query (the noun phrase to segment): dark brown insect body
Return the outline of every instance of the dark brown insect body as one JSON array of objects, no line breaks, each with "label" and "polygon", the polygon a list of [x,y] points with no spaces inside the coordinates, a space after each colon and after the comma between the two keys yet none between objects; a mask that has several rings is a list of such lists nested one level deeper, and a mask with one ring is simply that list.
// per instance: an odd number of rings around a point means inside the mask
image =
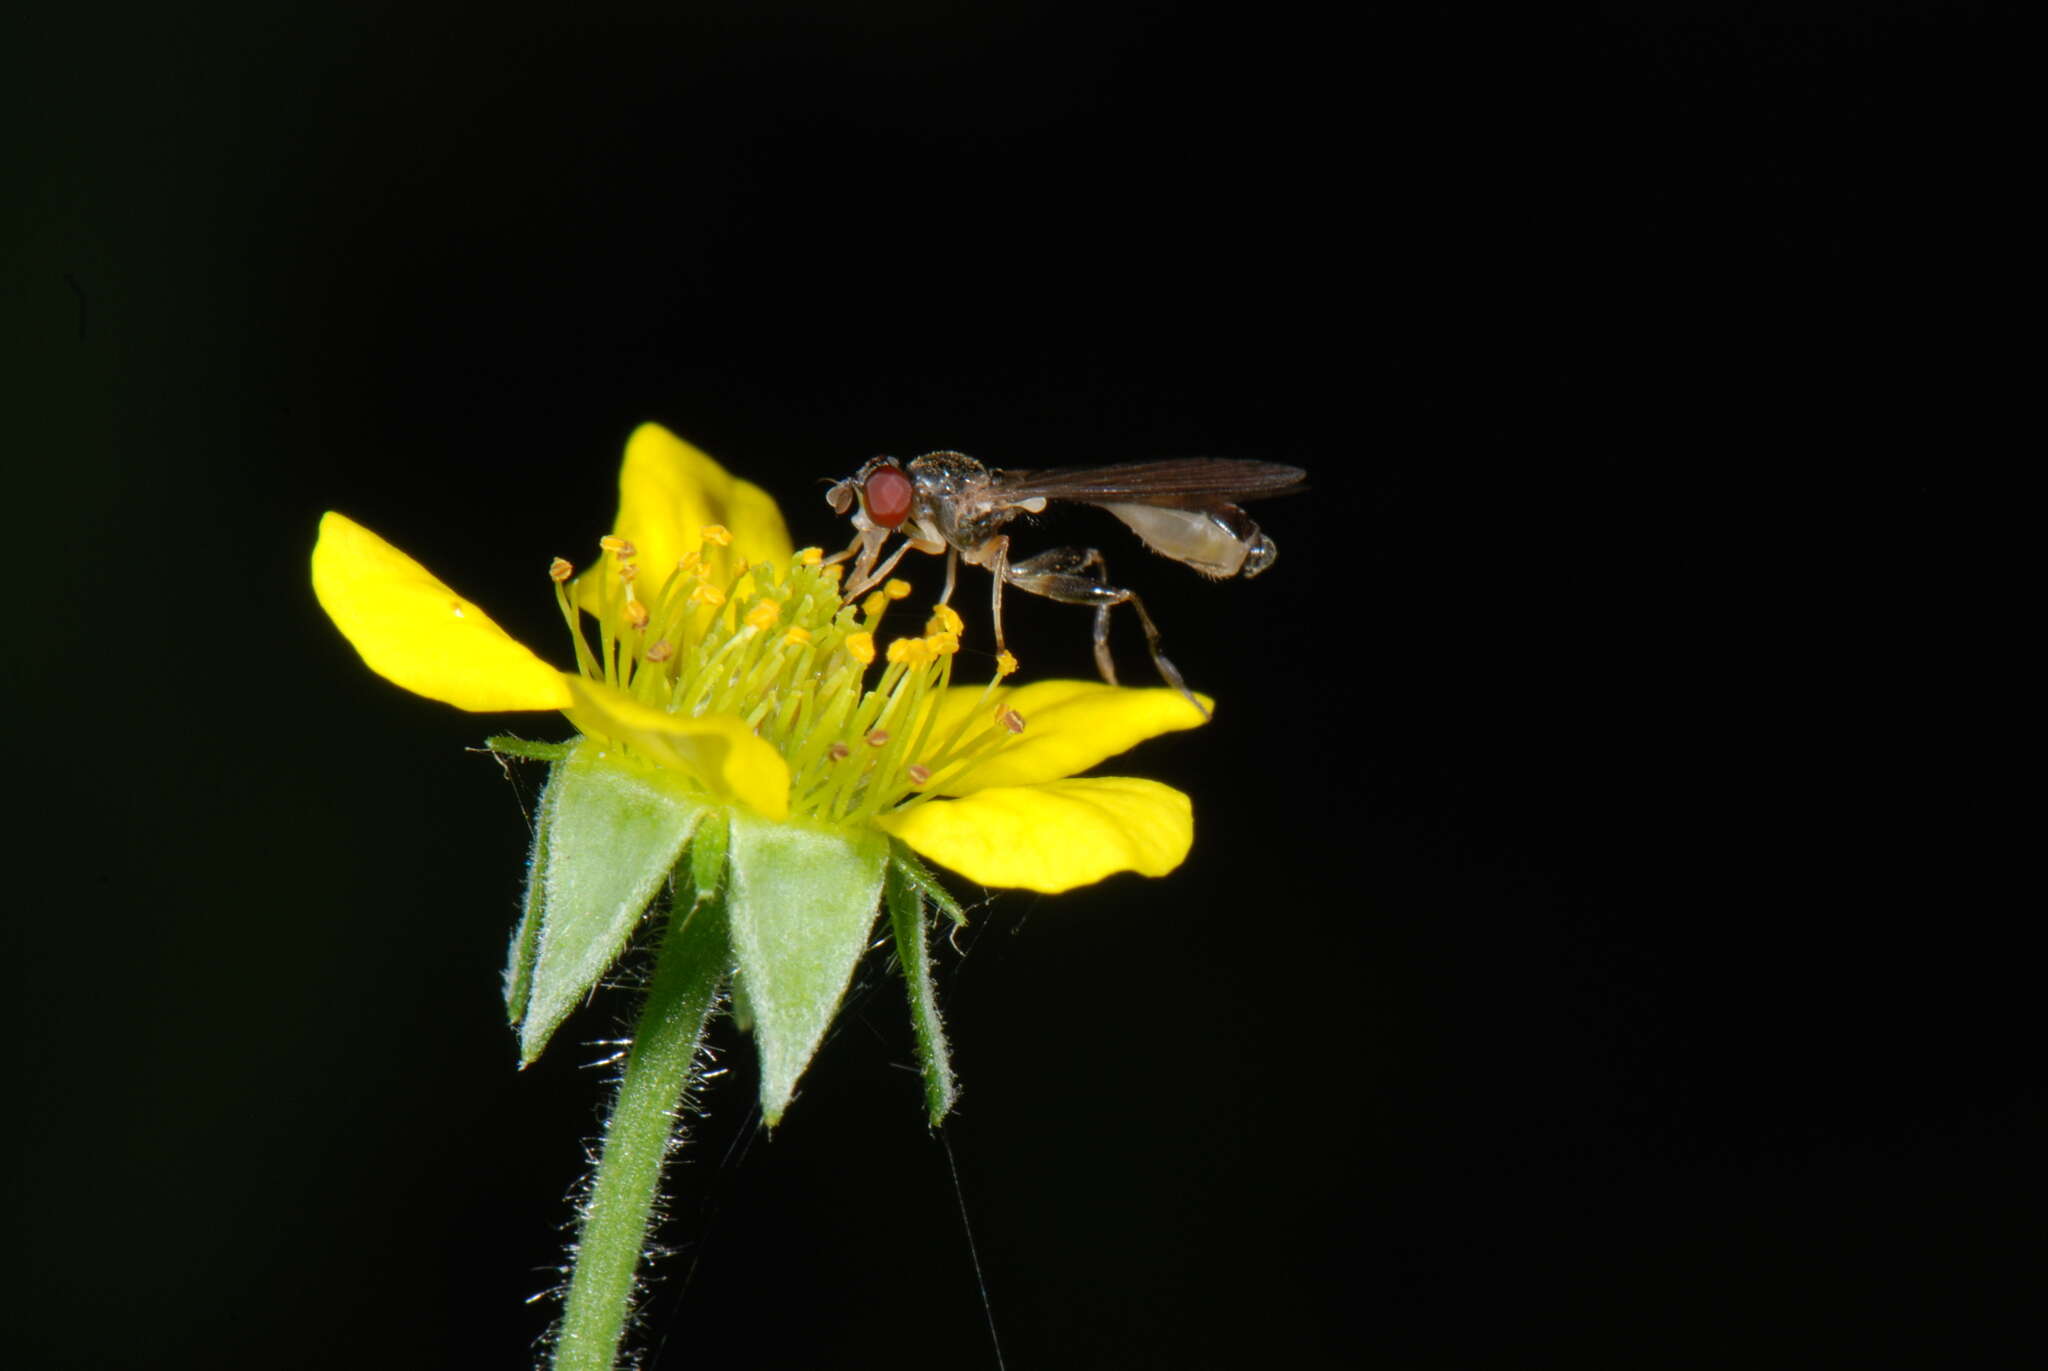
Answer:
[{"label": "dark brown insect body", "polygon": [[[1215,579],[1257,575],[1275,561],[1276,546],[1236,503],[1300,491],[1306,474],[1300,468],[1257,461],[1201,458],[1088,467],[1017,470],[993,469],[961,453],[941,450],[901,463],[890,457],[874,457],[854,476],[831,487],[827,497],[836,512],[851,515],[858,533],[840,558],[856,558],[845,593],[858,596],[887,576],[908,549],[947,556],[947,578],[940,604],[950,600],[959,561],[987,568],[994,576],[993,609],[997,647],[1003,648],[1001,601],[1005,584],[1061,602],[1095,606],[1094,644],[1098,668],[1106,682],[1117,683],[1108,647],[1109,611],[1128,602],[1140,618],[1156,668],[1169,684],[1193,700],[1176,668],[1161,654],[1157,628],[1134,592],[1108,584],[1102,554],[1095,549],[1057,548],[1013,563],[1004,527],[1020,514],[1041,512],[1053,501],[1091,504],[1112,512],[1154,550]],[[905,541],[884,561],[881,554],[890,537],[899,532]]]}]

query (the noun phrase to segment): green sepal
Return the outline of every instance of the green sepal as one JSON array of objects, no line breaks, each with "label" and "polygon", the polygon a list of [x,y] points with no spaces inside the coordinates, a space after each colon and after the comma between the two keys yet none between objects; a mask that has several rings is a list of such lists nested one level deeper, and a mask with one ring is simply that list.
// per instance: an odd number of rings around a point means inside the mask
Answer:
[{"label": "green sepal", "polygon": [[543,908],[548,847],[553,802],[557,792],[554,784],[555,770],[551,766],[536,805],[521,918],[511,942],[503,987],[509,1022],[515,1028],[524,1020],[530,998],[533,967],[538,951]]},{"label": "green sepal", "polygon": [[957,1097],[957,1085],[951,1066],[934,988],[922,889],[905,873],[901,862],[890,861],[884,885],[884,900],[890,914],[900,963],[908,994],[916,1044],[925,1090],[929,1123],[936,1128],[949,1113]]},{"label": "green sepal", "polygon": [[701,902],[718,893],[725,879],[729,841],[729,826],[722,814],[711,814],[697,829],[689,845],[689,874],[696,901]]},{"label": "green sepal", "polygon": [[875,923],[889,850],[885,836],[873,830],[845,830],[790,821],[777,823],[737,808],[731,812],[729,915],[733,948],[751,1015],[760,1063],[762,1112],[771,1126],[779,1122],[805,1069],[830,1025]]},{"label": "green sepal", "polygon": [[[576,742],[567,757],[552,766],[535,842],[536,863],[528,888],[538,885],[539,923],[520,1028],[521,1066],[536,1059],[562,1021],[579,1005],[613,965],[709,806],[671,787],[662,773],[623,761],[615,746],[588,739]],[[521,960],[515,943],[514,966]]]},{"label": "green sepal", "polygon": [[486,740],[486,748],[495,754],[526,760],[557,762],[568,758],[576,743],[553,743],[522,739],[509,735],[497,735]]},{"label": "green sepal", "polygon": [[891,838],[890,866],[906,881],[947,915],[957,927],[964,927],[968,920],[965,912],[952,895],[905,843]]}]

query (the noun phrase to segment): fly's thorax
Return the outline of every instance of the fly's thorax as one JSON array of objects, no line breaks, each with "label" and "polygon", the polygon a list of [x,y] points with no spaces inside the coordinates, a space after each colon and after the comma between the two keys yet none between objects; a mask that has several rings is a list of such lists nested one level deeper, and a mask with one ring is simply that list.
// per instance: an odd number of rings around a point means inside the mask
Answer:
[{"label": "fly's thorax", "polygon": [[962,550],[974,549],[995,535],[1019,510],[994,499],[991,472],[983,463],[956,451],[938,451],[913,459],[906,468],[917,490],[917,518],[944,542]]}]

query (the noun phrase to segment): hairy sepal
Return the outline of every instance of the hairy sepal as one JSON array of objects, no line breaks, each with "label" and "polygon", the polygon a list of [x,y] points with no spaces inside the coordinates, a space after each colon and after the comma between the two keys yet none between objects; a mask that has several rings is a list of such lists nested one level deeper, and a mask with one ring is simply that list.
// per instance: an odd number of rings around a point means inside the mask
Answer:
[{"label": "hairy sepal", "polygon": [[733,949],[760,1059],[762,1110],[770,1126],[780,1122],[802,1074],[824,1038],[867,943],[877,915],[890,845],[880,833],[764,819],[737,807],[731,813],[728,905]]},{"label": "hairy sepal", "polygon": [[[508,1007],[519,1027],[521,1065],[534,1062],[561,1023],[611,969],[707,811],[708,805],[676,790],[658,770],[634,766],[612,745],[586,737],[562,760],[552,765],[537,820],[527,905],[507,976]],[[527,968],[523,998],[517,995],[522,965]]]}]

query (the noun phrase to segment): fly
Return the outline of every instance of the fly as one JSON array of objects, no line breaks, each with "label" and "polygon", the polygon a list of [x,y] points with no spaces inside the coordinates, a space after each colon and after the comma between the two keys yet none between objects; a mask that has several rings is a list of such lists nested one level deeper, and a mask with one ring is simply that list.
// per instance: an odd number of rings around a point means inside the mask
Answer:
[{"label": "fly", "polygon": [[[992,608],[997,648],[1003,650],[1002,597],[1005,584],[1055,601],[1095,607],[1093,650],[1103,680],[1118,683],[1108,644],[1110,610],[1127,602],[1139,617],[1155,667],[1169,685],[1194,702],[1179,672],[1162,653],[1157,627],[1135,592],[1108,583],[1103,555],[1095,548],[1060,547],[1012,562],[1006,525],[1021,514],[1039,514],[1052,502],[1089,504],[1114,513],[1150,548],[1213,579],[1256,576],[1274,563],[1276,545],[1239,506],[1239,502],[1298,492],[1307,474],[1297,467],[1261,461],[1201,458],[1037,470],[996,470],[958,452],[940,451],[901,462],[885,455],[871,459],[854,476],[831,486],[826,498],[837,514],[850,515],[857,531],[853,542],[833,560],[855,559],[845,594],[856,597],[886,578],[909,549],[948,557],[942,605],[950,600],[960,562],[988,569],[993,577]],[[886,559],[881,556],[892,534],[904,539]]]}]

